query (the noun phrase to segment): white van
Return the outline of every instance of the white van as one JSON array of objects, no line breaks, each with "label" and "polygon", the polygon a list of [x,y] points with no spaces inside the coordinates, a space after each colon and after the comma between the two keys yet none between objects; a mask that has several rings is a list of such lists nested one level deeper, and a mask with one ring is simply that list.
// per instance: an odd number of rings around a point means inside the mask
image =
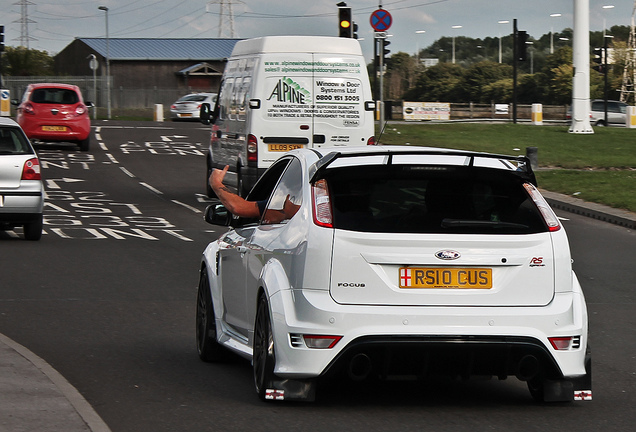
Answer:
[{"label": "white van", "polygon": [[[364,58],[358,40],[337,37],[299,36],[271,36],[238,41],[225,68],[216,105],[213,111],[206,105],[202,106],[201,121],[205,124],[212,123],[211,140],[207,157],[207,176],[215,168],[230,166],[226,179],[228,184],[235,187],[244,197],[263,172],[286,151],[303,147],[326,147],[374,144],[374,112],[375,108]],[[215,196],[208,184],[207,191],[209,196]]]}]

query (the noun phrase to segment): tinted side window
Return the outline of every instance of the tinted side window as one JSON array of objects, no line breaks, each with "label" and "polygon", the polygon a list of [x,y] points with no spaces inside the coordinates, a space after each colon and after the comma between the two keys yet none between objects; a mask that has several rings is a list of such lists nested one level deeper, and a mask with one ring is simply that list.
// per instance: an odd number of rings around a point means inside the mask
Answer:
[{"label": "tinted side window", "polygon": [[[274,189],[290,161],[288,157],[273,164],[261,177],[246,198],[249,201],[268,201]],[[232,226],[240,226],[248,224],[258,223],[259,219],[238,218],[238,219],[233,220]]]},{"label": "tinted side window", "polygon": [[537,209],[523,188],[521,179],[511,173],[500,170],[463,167],[375,166],[329,169],[326,174],[334,209],[334,226],[341,229],[371,232],[410,233],[421,233],[518,234],[543,232],[547,229]]},{"label": "tinted side window", "polygon": [[302,202],[302,167],[300,161],[296,159],[292,160],[273,193],[270,199],[262,219],[262,224],[267,224],[284,223],[293,217],[299,209]]}]

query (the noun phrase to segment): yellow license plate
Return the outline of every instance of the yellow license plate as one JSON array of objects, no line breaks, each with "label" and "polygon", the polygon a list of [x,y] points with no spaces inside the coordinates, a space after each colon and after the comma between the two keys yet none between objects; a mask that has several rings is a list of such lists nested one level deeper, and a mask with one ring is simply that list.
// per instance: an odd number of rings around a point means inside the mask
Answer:
[{"label": "yellow license plate", "polygon": [[42,130],[45,131],[65,131],[68,129],[64,126],[42,126]]},{"label": "yellow license plate", "polygon": [[402,267],[399,271],[399,287],[404,289],[419,288],[464,289],[492,289],[492,269],[488,268],[428,268]]},{"label": "yellow license plate", "polygon": [[290,151],[296,149],[302,148],[305,146],[302,144],[268,144],[268,150],[271,152],[285,152]]},{"label": "yellow license plate", "polygon": [[179,117],[192,117],[192,114],[190,113],[184,113],[179,115],[181,116]]}]

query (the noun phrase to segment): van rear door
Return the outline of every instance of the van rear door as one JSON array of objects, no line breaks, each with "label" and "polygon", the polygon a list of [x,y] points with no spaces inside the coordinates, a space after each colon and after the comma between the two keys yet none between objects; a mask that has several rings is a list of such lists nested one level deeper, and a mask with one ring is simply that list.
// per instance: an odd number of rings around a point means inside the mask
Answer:
[{"label": "van rear door", "polygon": [[260,142],[258,154],[259,167],[267,167],[284,152],[300,147],[362,145],[373,136],[373,112],[365,110],[365,102],[372,108],[372,101],[366,68],[361,56],[329,54],[274,53],[263,56],[262,65],[264,79],[262,85],[258,83],[256,88],[264,89],[260,95],[261,107],[253,120],[252,129]]}]

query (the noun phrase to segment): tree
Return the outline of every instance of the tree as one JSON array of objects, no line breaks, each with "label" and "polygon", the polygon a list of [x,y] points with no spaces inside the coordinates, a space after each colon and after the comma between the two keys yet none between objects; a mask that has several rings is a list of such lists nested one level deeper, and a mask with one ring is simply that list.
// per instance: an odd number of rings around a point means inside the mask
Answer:
[{"label": "tree", "polygon": [[493,83],[512,76],[512,69],[509,65],[501,64],[489,61],[482,61],[482,62],[472,65],[465,73],[461,82],[458,86],[463,96],[462,102],[491,103],[491,95],[485,94],[484,88]]},{"label": "tree", "polygon": [[427,68],[417,79],[414,88],[405,93],[404,98],[411,101],[444,102],[455,102],[460,96],[460,91],[458,86],[462,79],[465,72],[465,69],[459,65],[448,63],[438,63],[437,65]]},{"label": "tree", "polygon": [[5,74],[9,76],[44,76],[53,74],[53,59],[47,52],[33,49],[28,49],[22,46],[17,47],[6,47],[2,57],[2,69]]}]

